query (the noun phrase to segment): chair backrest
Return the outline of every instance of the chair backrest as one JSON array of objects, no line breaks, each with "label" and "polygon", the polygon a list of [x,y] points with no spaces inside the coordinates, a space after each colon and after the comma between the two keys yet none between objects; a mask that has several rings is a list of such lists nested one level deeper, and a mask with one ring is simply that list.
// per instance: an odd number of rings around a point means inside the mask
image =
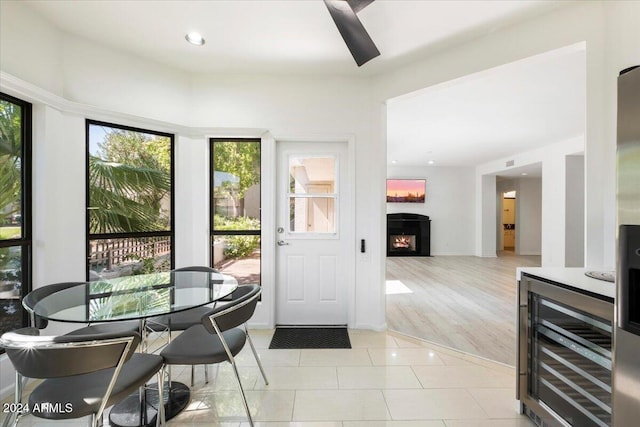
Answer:
[{"label": "chair backrest", "polygon": [[253,316],[261,291],[261,287],[255,284],[239,286],[231,295],[231,301],[227,304],[215,308],[202,317],[202,323],[209,333],[215,334],[216,332],[213,321],[221,332],[241,325],[247,322]]},{"label": "chair backrest", "polygon": [[101,334],[83,335],[41,336],[26,335],[17,331],[3,334],[0,338],[0,347],[4,347],[8,356],[17,372],[26,377],[33,378],[56,378],[88,373],[117,366],[131,357],[140,340],[140,336],[135,332],[118,332]]},{"label": "chair backrest", "polygon": [[204,272],[219,273],[219,271],[213,268],[205,266],[187,266],[189,267],[184,267],[173,270],[176,271],[191,271]]},{"label": "chair backrest", "polygon": [[39,329],[43,329],[47,327],[48,323],[48,320],[34,314],[34,307],[46,297],[57,292],[73,287],[83,285],[83,282],[65,282],[63,283],[59,283],[43,286],[35,289],[28,293],[23,299],[23,305],[31,315],[32,326]]}]

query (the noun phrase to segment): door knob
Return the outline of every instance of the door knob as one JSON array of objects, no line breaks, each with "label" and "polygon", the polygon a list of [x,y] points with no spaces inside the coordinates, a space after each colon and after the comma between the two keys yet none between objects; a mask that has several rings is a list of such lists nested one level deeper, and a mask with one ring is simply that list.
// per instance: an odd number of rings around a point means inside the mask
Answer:
[{"label": "door knob", "polygon": [[280,246],[284,246],[289,245],[289,243],[284,241],[285,240],[279,240],[278,242],[277,240],[277,245]]}]

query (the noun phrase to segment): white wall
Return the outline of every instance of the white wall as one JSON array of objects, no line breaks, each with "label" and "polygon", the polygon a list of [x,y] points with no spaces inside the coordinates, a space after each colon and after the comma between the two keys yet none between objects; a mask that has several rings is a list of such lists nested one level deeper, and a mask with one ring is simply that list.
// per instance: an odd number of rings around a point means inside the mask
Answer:
[{"label": "white wall", "polygon": [[39,287],[49,283],[71,281],[84,281],[86,265],[85,260],[86,244],[85,239],[86,217],[85,191],[85,123],[82,117],[63,113],[49,106],[37,105],[33,110],[33,219],[33,288]]},{"label": "white wall", "polygon": [[495,237],[497,232],[497,223],[498,203],[499,199],[496,190],[496,174],[485,174],[476,179],[476,203],[475,212],[476,230],[475,255],[483,257],[497,257],[497,242]]},{"label": "white wall", "polygon": [[542,214],[541,210],[542,202],[542,180],[539,178],[520,178],[518,181],[518,190],[516,200],[516,254],[523,255],[541,255],[541,241],[542,231],[541,224]]},{"label": "white wall", "polygon": [[584,267],[585,253],[584,254],[585,242],[584,234],[585,224],[585,188],[584,155],[566,156],[566,189],[565,212],[565,238],[566,242],[565,253],[565,266],[570,267]]},{"label": "white wall", "polygon": [[176,269],[192,265],[210,265],[209,232],[209,199],[210,195],[208,175],[209,165],[209,142],[205,137],[193,138],[181,135],[175,142],[175,203],[176,207],[175,216],[175,232],[176,240],[174,246]]},{"label": "white wall", "polygon": [[8,1],[1,1],[0,6],[0,50],[1,70],[12,75],[19,76],[24,80],[58,95],[63,95],[63,81],[60,77],[62,71],[63,57],[62,52],[63,48],[61,43],[63,35],[56,29],[18,2]]},{"label": "white wall", "polygon": [[426,198],[425,203],[387,203],[387,213],[415,213],[429,216],[431,220],[431,255],[474,255],[475,225],[474,213],[475,201],[474,168],[450,167],[411,167],[387,166],[387,178],[407,178],[426,179]]}]

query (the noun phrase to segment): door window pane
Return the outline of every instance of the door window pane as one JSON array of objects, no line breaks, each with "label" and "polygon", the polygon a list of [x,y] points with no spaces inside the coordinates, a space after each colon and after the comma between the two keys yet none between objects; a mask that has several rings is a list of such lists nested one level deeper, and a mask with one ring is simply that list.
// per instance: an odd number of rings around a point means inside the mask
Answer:
[{"label": "door window pane", "polygon": [[289,159],[290,193],[299,194],[326,194],[335,192],[336,171],[336,159],[332,157],[313,157],[291,156]]},{"label": "door window pane", "polygon": [[297,232],[322,233],[335,233],[336,229],[335,224],[335,199],[327,197],[304,198],[300,197],[290,197],[290,232]]},{"label": "door window pane", "polygon": [[293,233],[336,233],[336,158],[327,156],[314,157],[293,155],[289,157],[289,231]]}]

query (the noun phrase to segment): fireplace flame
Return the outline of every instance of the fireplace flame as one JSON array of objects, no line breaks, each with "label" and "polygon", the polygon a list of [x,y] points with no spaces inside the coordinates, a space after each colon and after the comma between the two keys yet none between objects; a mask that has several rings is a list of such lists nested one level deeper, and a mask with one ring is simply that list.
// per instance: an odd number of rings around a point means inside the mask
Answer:
[{"label": "fireplace flame", "polygon": [[396,248],[409,248],[411,244],[411,240],[410,237],[402,236],[396,236],[393,243],[393,247]]}]

